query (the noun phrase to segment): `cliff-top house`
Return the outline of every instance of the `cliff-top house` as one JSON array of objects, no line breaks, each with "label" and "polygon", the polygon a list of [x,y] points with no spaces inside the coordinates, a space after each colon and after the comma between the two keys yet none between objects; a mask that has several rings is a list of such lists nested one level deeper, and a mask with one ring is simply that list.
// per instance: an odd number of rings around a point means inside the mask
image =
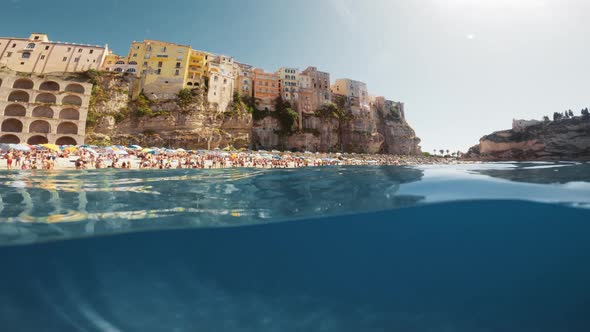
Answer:
[{"label": "cliff-top house", "polygon": [[14,71],[39,74],[50,73],[77,72],[82,72],[92,69],[99,70],[108,52],[108,46],[96,46],[78,43],[58,42],[50,41],[47,34],[40,33],[33,33],[27,38],[0,37],[0,67],[6,67]]}]

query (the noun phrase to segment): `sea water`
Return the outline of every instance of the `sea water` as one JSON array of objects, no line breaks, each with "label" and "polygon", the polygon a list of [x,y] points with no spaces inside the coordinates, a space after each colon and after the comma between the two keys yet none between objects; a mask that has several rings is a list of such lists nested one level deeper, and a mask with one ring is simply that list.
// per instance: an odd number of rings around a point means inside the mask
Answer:
[{"label": "sea water", "polygon": [[466,165],[409,167],[337,167],[269,170],[251,169],[140,171],[119,170],[35,172],[0,171],[0,331],[450,331],[590,331],[590,163],[501,163]]}]

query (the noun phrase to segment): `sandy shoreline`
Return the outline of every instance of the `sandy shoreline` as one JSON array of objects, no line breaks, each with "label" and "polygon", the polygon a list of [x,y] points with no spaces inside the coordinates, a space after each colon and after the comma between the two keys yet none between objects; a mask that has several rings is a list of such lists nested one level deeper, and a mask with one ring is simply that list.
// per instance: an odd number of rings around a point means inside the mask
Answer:
[{"label": "sandy shoreline", "polygon": [[[225,166],[215,163],[211,160],[205,160],[202,169],[241,168],[293,168],[316,167],[335,165],[362,166],[382,166],[386,165],[397,166],[440,165],[474,163],[473,161],[467,162],[449,158],[424,157],[420,156],[396,156],[374,155],[355,155],[353,159],[351,156],[338,156],[331,154],[325,154],[315,155],[309,158],[310,162],[310,166],[296,166],[294,162],[287,162],[286,165],[269,165],[263,166],[259,164],[255,166],[251,163],[242,166],[233,164],[232,160],[228,158]],[[76,156],[71,156],[67,158],[56,158],[54,170],[76,170],[75,161],[79,158]],[[119,158],[119,165],[123,162],[130,163],[130,169],[140,170],[147,169],[159,169],[157,168],[140,168],[141,159],[134,156],[125,157]],[[7,163],[6,159],[0,159],[0,170],[7,170]],[[326,162],[324,164],[314,165],[312,161],[317,161],[322,164],[321,159],[333,159],[332,163]],[[170,161],[172,165],[171,169],[176,169],[179,161],[175,159]],[[96,169],[92,163],[88,163],[86,169]],[[13,161],[12,170],[21,170]],[[110,165],[112,159],[105,157],[106,165]],[[182,169],[187,169],[192,168],[183,166]]]}]

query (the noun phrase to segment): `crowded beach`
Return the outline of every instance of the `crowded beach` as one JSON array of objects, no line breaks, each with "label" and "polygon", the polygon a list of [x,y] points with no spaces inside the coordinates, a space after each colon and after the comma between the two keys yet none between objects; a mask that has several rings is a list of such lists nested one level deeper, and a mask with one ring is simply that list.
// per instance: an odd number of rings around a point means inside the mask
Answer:
[{"label": "crowded beach", "polygon": [[201,169],[233,168],[237,167],[256,168],[291,168],[348,165],[404,165],[447,164],[458,163],[456,159],[417,156],[371,155],[364,154],[318,153],[307,152],[299,153],[261,150],[257,151],[231,149],[199,150],[172,149],[151,147],[145,148],[137,145],[123,146],[118,145],[103,147],[86,145],[74,146],[59,146],[52,144],[31,145],[23,144],[0,144],[0,168],[12,170],[92,169],[180,169],[184,168]]}]

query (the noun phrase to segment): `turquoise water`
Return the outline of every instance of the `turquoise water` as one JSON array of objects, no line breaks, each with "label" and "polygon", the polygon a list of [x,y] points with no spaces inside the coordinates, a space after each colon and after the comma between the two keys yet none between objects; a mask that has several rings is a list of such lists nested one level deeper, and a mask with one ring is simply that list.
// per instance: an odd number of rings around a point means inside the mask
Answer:
[{"label": "turquoise water", "polygon": [[503,163],[493,164],[413,167],[335,167],[288,170],[222,170],[15,172],[0,171],[0,261],[4,262],[0,275],[0,329],[12,331],[589,331],[590,323],[590,164],[568,163]]}]

